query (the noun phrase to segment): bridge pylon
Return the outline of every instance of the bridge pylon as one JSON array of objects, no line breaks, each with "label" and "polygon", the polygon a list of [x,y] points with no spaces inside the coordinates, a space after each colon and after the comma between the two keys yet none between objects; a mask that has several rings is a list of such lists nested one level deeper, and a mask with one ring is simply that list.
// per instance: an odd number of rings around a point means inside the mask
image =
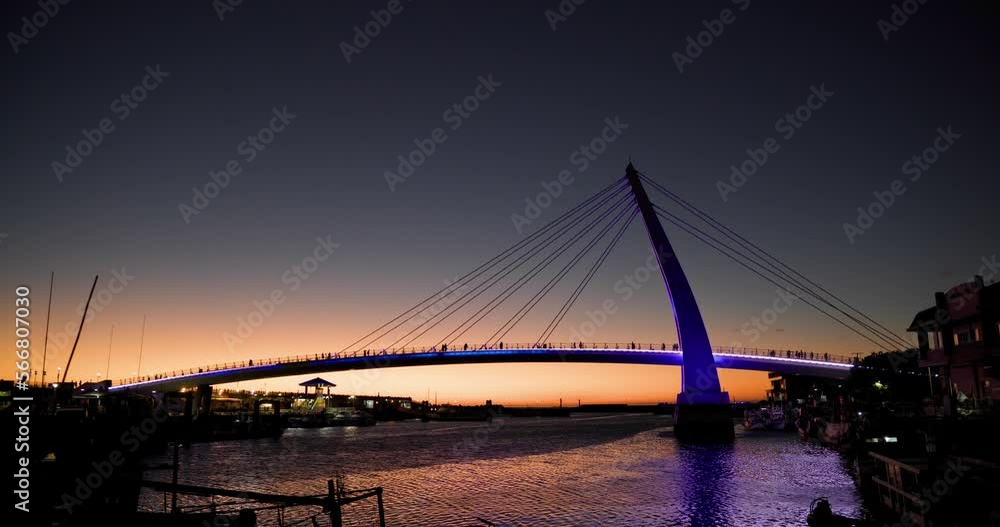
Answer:
[{"label": "bridge pylon", "polygon": [[730,398],[728,392],[722,391],[712,350],[705,326],[692,290],[678,259],[643,186],[638,172],[630,161],[626,169],[626,176],[641,214],[664,281],[674,316],[680,346],[682,350],[683,362],[681,369],[681,391],[678,395],[674,415],[674,430],[677,438],[683,440],[707,440],[712,441],[733,439],[734,433],[733,422],[730,412]]}]

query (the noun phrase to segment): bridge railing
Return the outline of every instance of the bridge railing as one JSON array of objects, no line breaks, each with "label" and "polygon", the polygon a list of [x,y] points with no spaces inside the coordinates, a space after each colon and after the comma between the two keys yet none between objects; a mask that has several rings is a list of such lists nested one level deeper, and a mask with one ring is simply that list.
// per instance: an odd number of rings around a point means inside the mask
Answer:
[{"label": "bridge railing", "polygon": [[[131,377],[114,381],[115,385],[152,381],[213,372],[253,367],[261,367],[324,360],[331,360],[426,353],[445,353],[533,349],[596,350],[618,350],[647,353],[682,353],[677,344],[626,342],[559,342],[555,343],[498,343],[488,347],[482,344],[453,346],[410,347],[379,349],[367,349],[339,352],[304,354],[268,359],[229,361],[200,367],[175,370],[149,375]],[[808,352],[801,350],[781,350],[769,348],[714,346],[713,354],[726,355],[754,356],[802,360],[825,364],[852,364],[856,361],[855,357],[825,353]]]}]

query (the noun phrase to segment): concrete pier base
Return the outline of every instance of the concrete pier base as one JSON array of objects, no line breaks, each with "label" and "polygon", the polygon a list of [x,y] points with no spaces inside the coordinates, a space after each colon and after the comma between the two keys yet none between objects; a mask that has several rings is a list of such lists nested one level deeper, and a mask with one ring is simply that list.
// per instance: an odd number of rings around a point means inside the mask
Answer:
[{"label": "concrete pier base", "polygon": [[674,433],[678,440],[688,442],[726,442],[734,440],[734,425],[728,392],[718,392],[714,393],[679,393],[674,413]]}]

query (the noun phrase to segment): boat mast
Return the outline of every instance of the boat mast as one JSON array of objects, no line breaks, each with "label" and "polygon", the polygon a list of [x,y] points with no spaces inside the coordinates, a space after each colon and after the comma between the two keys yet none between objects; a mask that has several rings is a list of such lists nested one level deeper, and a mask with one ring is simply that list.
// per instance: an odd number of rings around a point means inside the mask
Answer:
[{"label": "boat mast", "polygon": [[42,377],[41,381],[43,388],[45,385],[45,378],[46,372],[45,368],[47,352],[47,343],[49,331],[49,327],[54,280],[54,271],[52,271],[50,275],[50,287],[46,320],[46,325],[43,349],[42,372]]}]

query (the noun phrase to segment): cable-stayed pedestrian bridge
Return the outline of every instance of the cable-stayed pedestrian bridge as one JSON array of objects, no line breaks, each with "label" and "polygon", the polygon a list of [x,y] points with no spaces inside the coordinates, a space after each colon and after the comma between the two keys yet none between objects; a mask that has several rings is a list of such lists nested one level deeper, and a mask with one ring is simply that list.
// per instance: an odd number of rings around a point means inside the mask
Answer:
[{"label": "cable-stayed pedestrian bridge", "polygon": [[[120,383],[111,389],[169,390],[194,385],[210,397],[210,385],[301,374],[391,367],[510,362],[559,362],[670,365],[681,367],[681,390],[676,399],[675,430],[676,434],[724,438],[733,436],[728,393],[721,389],[717,368],[731,368],[844,378],[852,367],[851,359],[824,354],[745,348],[713,348],[692,288],[660,220],[666,221],[764,280],[795,296],[798,300],[885,351],[910,348],[907,341],[850,304],[638,170],[630,163],[622,177],[455,281],[344,348],[341,352],[188,369]],[[666,288],[679,344],[617,344],[574,342],[550,345],[557,329],[637,216],[642,219],[652,252]],[[504,343],[516,326],[523,335],[526,317],[548,296],[564,300],[542,331],[528,345]],[[576,288],[561,296],[549,293],[585,260],[593,262],[580,267]],[[678,206],[671,211],[654,203],[646,192],[646,184]],[[587,340],[586,331],[579,337],[571,333],[568,339]],[[414,343],[434,343],[426,348],[413,348]],[[471,340],[480,343],[470,348],[463,343]]]}]

